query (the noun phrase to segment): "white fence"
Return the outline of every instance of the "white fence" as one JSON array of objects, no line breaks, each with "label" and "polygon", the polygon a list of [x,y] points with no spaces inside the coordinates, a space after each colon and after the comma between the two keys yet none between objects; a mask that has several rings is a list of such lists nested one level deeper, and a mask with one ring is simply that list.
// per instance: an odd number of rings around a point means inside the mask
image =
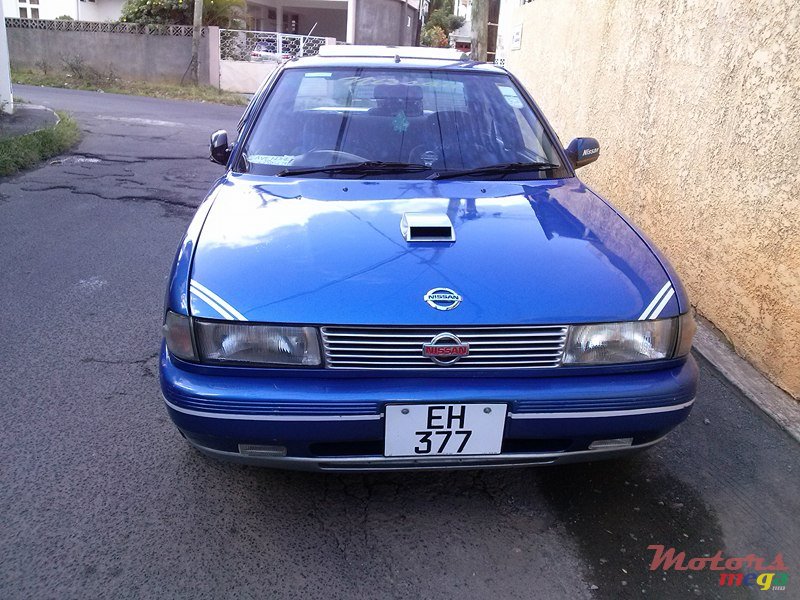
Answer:
[{"label": "white fence", "polygon": [[312,36],[305,36],[272,32],[239,30],[220,29],[220,60],[257,62],[266,58],[277,60],[283,60],[301,56],[317,55],[320,47],[328,43],[336,43],[329,38]]},{"label": "white fence", "polygon": [[[85,32],[98,33],[124,33],[146,35],[156,35],[186,37],[192,37],[194,27],[182,25],[146,25],[117,22],[100,22],[33,19],[5,18],[6,28],[29,29],[51,31]],[[203,27],[200,34],[205,37],[208,29]]]}]

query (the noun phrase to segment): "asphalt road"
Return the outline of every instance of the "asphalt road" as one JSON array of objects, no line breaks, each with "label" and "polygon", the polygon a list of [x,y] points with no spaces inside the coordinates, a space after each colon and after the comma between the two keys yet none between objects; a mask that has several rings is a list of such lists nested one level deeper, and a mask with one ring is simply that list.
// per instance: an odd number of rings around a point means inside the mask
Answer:
[{"label": "asphalt road", "polygon": [[797,567],[800,554],[800,450],[796,444],[702,360],[700,392],[691,418],[661,445],[630,461],[525,470],[341,476],[272,471],[213,462],[190,449],[170,423],[159,394],[156,367],[165,279],[178,241],[208,186],[223,170],[206,159],[208,132],[220,127],[233,131],[242,108],[19,86],[15,92],[27,100],[72,112],[86,133],[75,153],[0,183],[0,407],[0,598],[641,598],[733,598],[749,595],[745,588],[721,589],[714,574],[688,571],[650,572],[648,544],[664,544],[696,557],[723,551],[726,556],[782,554],[791,574],[784,597],[800,597]]}]

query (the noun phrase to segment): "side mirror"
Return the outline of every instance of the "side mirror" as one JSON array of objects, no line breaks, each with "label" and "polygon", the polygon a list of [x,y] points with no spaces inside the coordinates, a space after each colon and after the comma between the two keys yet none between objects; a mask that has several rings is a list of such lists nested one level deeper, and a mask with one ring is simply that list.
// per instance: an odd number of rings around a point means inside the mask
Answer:
[{"label": "side mirror", "polygon": [[218,130],[211,135],[210,142],[210,157],[212,161],[222,165],[227,165],[231,152],[228,142],[227,132],[224,130]]},{"label": "side mirror", "polygon": [[574,138],[567,148],[566,153],[572,165],[576,169],[582,167],[593,162],[599,158],[600,152],[600,146],[595,138]]}]

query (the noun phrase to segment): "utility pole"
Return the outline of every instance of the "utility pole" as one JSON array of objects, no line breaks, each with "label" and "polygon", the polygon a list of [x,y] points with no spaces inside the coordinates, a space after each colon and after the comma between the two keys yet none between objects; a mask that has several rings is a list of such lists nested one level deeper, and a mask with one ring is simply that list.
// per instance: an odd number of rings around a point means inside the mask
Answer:
[{"label": "utility pole", "polygon": [[199,85],[199,49],[201,40],[201,36],[203,9],[203,0],[195,0],[194,6],[192,44],[192,54],[190,66],[190,75],[193,85]]},{"label": "utility pole", "polygon": [[489,0],[471,0],[471,59],[479,61],[487,61],[488,22],[489,14]]}]

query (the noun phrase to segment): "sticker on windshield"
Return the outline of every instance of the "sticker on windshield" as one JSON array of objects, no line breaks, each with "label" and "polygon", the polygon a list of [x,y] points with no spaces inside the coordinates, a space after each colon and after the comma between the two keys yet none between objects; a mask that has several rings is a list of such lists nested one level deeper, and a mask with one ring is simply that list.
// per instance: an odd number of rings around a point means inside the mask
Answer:
[{"label": "sticker on windshield", "polygon": [[497,87],[503,96],[505,100],[512,108],[521,109],[524,105],[521,99],[515,90],[511,86],[498,85]]},{"label": "sticker on windshield", "polygon": [[393,127],[394,131],[400,133],[404,133],[408,128],[410,124],[408,119],[403,111],[400,111],[395,117],[393,121]]},{"label": "sticker on windshield", "polygon": [[291,164],[295,157],[292,155],[247,155],[248,162],[255,164],[277,165],[286,166]]}]

